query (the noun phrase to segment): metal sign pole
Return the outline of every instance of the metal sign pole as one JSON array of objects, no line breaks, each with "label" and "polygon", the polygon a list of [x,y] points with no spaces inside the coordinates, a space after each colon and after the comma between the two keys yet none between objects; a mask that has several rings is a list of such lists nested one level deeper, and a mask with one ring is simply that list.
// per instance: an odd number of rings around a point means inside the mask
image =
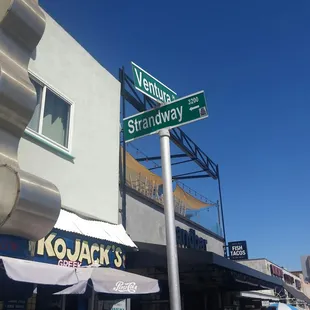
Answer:
[{"label": "metal sign pole", "polygon": [[163,129],[159,131],[161,152],[162,173],[164,194],[164,202],[165,220],[166,234],[167,256],[168,276],[170,300],[170,310],[181,310],[180,286],[179,277],[178,257],[176,239],[175,219],[172,182],[171,166],[170,149],[170,134],[168,129]]}]

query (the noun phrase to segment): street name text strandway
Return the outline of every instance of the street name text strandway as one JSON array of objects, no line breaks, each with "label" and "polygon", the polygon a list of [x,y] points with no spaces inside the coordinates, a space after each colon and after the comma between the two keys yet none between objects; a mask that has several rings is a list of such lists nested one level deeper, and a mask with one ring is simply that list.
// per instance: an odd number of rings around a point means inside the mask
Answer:
[{"label": "street name text strandway", "polygon": [[157,109],[158,111],[155,116],[151,115],[145,118],[141,119],[133,119],[128,122],[129,132],[131,134],[143,130],[147,130],[161,124],[175,120],[179,122],[179,124],[182,120],[182,116],[183,108],[182,106],[178,107],[177,107],[170,110],[163,111],[159,109]]},{"label": "street name text strandway", "polygon": [[173,102],[157,108],[131,116],[124,119],[124,136],[126,143],[134,139],[147,135],[152,134],[163,128],[171,128],[183,125],[208,116],[205,99],[203,91],[184,97]]}]

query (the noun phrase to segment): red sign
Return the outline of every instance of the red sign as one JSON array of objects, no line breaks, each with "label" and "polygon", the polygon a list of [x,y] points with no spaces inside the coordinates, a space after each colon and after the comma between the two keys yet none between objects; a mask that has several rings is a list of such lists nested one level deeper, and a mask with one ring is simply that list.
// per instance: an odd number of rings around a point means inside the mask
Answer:
[{"label": "red sign", "polygon": [[272,265],[270,265],[270,270],[272,275],[280,278],[283,278],[283,270],[280,268],[276,266]]},{"label": "red sign", "polygon": [[10,256],[16,258],[26,258],[29,254],[29,241],[25,239],[17,237],[5,235],[0,235],[0,255],[5,256]]},{"label": "red sign", "polygon": [[0,243],[0,252],[16,252],[18,249],[18,244],[16,242],[12,241],[5,240],[1,242]]}]

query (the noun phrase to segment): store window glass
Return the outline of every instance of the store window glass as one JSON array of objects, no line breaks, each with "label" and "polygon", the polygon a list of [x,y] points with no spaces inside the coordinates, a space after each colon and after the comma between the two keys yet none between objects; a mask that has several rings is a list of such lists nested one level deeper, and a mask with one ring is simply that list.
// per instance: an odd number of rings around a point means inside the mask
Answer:
[{"label": "store window glass", "polygon": [[31,81],[34,86],[36,90],[37,96],[37,103],[33,116],[28,125],[28,127],[37,132],[38,132],[39,128],[39,122],[41,106],[41,102],[42,96],[43,86],[36,81],[32,79]]},{"label": "store window glass", "polygon": [[72,104],[59,95],[43,83],[32,77],[31,80],[37,92],[37,104],[33,116],[29,123],[27,128],[33,132],[39,134],[42,138],[46,138],[50,142],[52,142],[68,151],[69,147],[70,131],[70,119],[72,112]]},{"label": "store window glass", "polygon": [[42,133],[45,136],[63,146],[68,146],[68,135],[69,105],[62,99],[49,90],[47,89],[46,93],[46,97],[44,113]]}]

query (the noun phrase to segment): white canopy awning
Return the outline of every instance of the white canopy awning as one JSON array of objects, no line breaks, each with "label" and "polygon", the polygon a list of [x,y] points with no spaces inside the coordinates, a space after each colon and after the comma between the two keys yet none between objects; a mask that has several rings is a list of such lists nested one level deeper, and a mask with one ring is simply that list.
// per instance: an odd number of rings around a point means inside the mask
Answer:
[{"label": "white canopy awning", "polygon": [[92,220],[88,220],[84,219],[73,213],[63,210],[61,210],[58,220],[54,227],[58,229],[74,233],[76,233],[90,237],[109,241],[133,248],[137,248],[137,247],[128,235],[122,225],[117,225],[99,221]]},{"label": "white canopy awning", "polygon": [[257,299],[273,301],[280,301],[278,300],[280,299],[273,295],[267,294],[251,291],[242,291],[244,292],[240,292],[239,295],[240,297],[247,298]]},{"label": "white canopy awning", "polygon": [[75,294],[84,294],[87,288],[89,279],[92,283],[94,291],[98,293],[117,294],[129,295],[136,294],[147,294],[156,293],[160,291],[158,280],[127,272],[126,271],[109,268],[92,267],[81,267],[76,269],[78,280],[79,278],[79,283],[54,294],[60,295]]},{"label": "white canopy awning", "polygon": [[67,286],[69,287],[55,294],[81,294],[85,293],[89,280],[92,282],[94,290],[99,293],[120,294],[126,295],[137,294],[147,294],[159,292],[159,287],[158,280],[142,276],[124,271],[111,268],[101,268],[92,266],[77,268],[70,268],[51,264],[0,256],[0,262],[2,264],[7,276],[14,281],[46,285],[52,285]]},{"label": "white canopy awning", "polygon": [[7,276],[11,279],[15,281],[31,283],[49,285],[57,285],[66,286],[75,284],[79,282],[76,272],[74,268],[63,267],[61,266],[38,262],[7,257],[0,256],[3,266]]}]

